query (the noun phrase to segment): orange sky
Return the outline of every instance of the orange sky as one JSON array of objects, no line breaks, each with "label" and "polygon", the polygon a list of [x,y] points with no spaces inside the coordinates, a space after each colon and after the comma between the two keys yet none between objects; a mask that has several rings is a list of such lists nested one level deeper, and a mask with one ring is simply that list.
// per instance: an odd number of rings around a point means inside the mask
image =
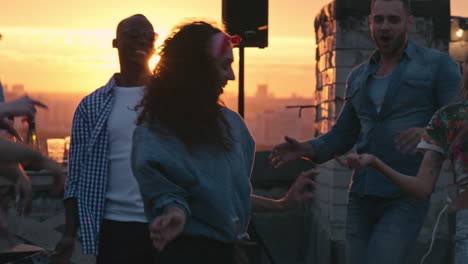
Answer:
[{"label": "orange sky", "polygon": [[[113,72],[118,71],[117,54],[111,45],[116,25],[121,19],[136,13],[146,14],[161,37],[159,43],[171,28],[185,19],[195,17],[216,22],[220,25],[222,0],[124,0],[85,0],[75,1],[53,0],[22,0],[20,1],[2,1],[0,12],[0,31],[3,35],[0,45],[0,80],[8,84],[23,83],[27,91],[68,92],[78,92],[89,93],[106,82]],[[248,48],[245,53],[246,65],[246,95],[254,94],[257,84],[268,83],[271,92],[278,96],[288,96],[294,94],[311,97],[314,85],[314,69],[315,47],[313,23],[316,13],[331,0],[269,0],[269,45],[266,49]],[[452,0],[452,15],[468,16],[468,5],[465,0]],[[228,86],[226,91],[235,93],[237,89],[237,82],[233,81]],[[237,73],[238,66],[235,62],[234,69]],[[237,49],[234,54],[237,60]]]}]

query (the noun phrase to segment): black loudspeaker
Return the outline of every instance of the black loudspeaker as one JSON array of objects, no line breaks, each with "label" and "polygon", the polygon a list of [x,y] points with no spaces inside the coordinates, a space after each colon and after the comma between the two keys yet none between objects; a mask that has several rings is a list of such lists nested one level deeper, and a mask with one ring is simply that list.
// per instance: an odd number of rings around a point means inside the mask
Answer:
[{"label": "black loudspeaker", "polygon": [[226,32],[231,35],[238,35],[243,39],[239,46],[246,47],[255,47],[264,48],[268,46],[268,0],[223,0],[222,5],[222,19]]}]

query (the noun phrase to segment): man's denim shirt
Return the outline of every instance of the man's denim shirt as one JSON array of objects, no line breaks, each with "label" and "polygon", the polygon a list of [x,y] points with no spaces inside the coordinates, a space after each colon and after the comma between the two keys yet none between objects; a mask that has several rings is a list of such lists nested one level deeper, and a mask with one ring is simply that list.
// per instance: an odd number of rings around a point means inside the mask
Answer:
[{"label": "man's denim shirt", "polygon": [[[314,148],[316,155],[315,160],[320,163],[347,152],[355,145],[358,153],[372,153],[393,168],[402,173],[410,175],[416,175],[422,160],[422,152],[415,155],[403,154],[396,148],[395,138],[399,132],[414,127],[424,128],[437,109],[451,101],[456,94],[460,87],[461,79],[459,71],[453,60],[446,54],[430,49],[419,46],[409,41],[402,57],[392,75],[380,113],[376,109],[369,96],[367,80],[379,70],[379,52],[374,52],[369,60],[358,66],[352,71],[348,78],[344,104],[336,123],[328,133],[310,141]],[[382,197],[395,197],[400,196],[404,193],[399,187],[393,184],[376,170],[370,167],[364,167],[354,171],[351,192],[361,195],[374,195]]]}]

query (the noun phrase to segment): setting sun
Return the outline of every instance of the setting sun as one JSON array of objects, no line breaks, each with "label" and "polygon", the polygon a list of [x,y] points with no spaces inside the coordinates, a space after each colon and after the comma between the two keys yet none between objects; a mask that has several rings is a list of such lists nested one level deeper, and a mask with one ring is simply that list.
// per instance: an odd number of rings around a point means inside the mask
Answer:
[{"label": "setting sun", "polygon": [[154,69],[154,68],[159,61],[160,60],[160,56],[158,55],[154,55],[149,62],[149,65],[150,69]]},{"label": "setting sun", "polygon": [[[112,1],[97,1],[85,0],[74,3],[52,0],[30,1],[3,1],[0,32],[4,37],[0,40],[0,79],[3,83],[14,84],[24,84],[26,91],[69,92],[89,93],[107,81],[109,75],[119,70],[116,50],[111,47],[112,40],[115,36],[115,27],[120,20],[133,14],[140,13],[145,14],[154,25],[155,31],[160,35],[155,46],[159,46],[174,26],[190,18],[202,19],[212,21],[221,26],[221,13],[222,1],[205,0],[193,1],[174,0],[169,2],[143,0],[136,4],[121,0]],[[254,94],[257,84],[268,83],[274,95],[283,97],[296,94],[311,96],[315,82],[315,54],[314,19],[321,8],[331,0],[322,0],[316,1],[302,0],[292,3],[280,0],[269,0],[269,45],[266,49],[248,48],[245,53],[245,83],[247,96]],[[451,0],[453,15],[468,15],[468,7],[463,4],[464,0]],[[229,82],[226,92],[237,93],[237,81]],[[235,61],[233,67],[237,73],[238,50],[234,49]],[[155,56],[150,63],[152,69],[157,62],[159,57]]]}]

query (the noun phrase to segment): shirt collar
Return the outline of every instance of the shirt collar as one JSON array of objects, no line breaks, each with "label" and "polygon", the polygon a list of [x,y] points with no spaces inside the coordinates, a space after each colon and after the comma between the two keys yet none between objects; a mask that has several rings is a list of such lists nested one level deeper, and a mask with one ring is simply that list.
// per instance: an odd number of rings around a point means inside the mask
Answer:
[{"label": "shirt collar", "polygon": [[103,91],[106,95],[107,94],[111,92],[113,88],[117,86],[116,82],[116,78],[115,77],[120,73],[114,73],[114,74],[107,83],[104,87]]}]

